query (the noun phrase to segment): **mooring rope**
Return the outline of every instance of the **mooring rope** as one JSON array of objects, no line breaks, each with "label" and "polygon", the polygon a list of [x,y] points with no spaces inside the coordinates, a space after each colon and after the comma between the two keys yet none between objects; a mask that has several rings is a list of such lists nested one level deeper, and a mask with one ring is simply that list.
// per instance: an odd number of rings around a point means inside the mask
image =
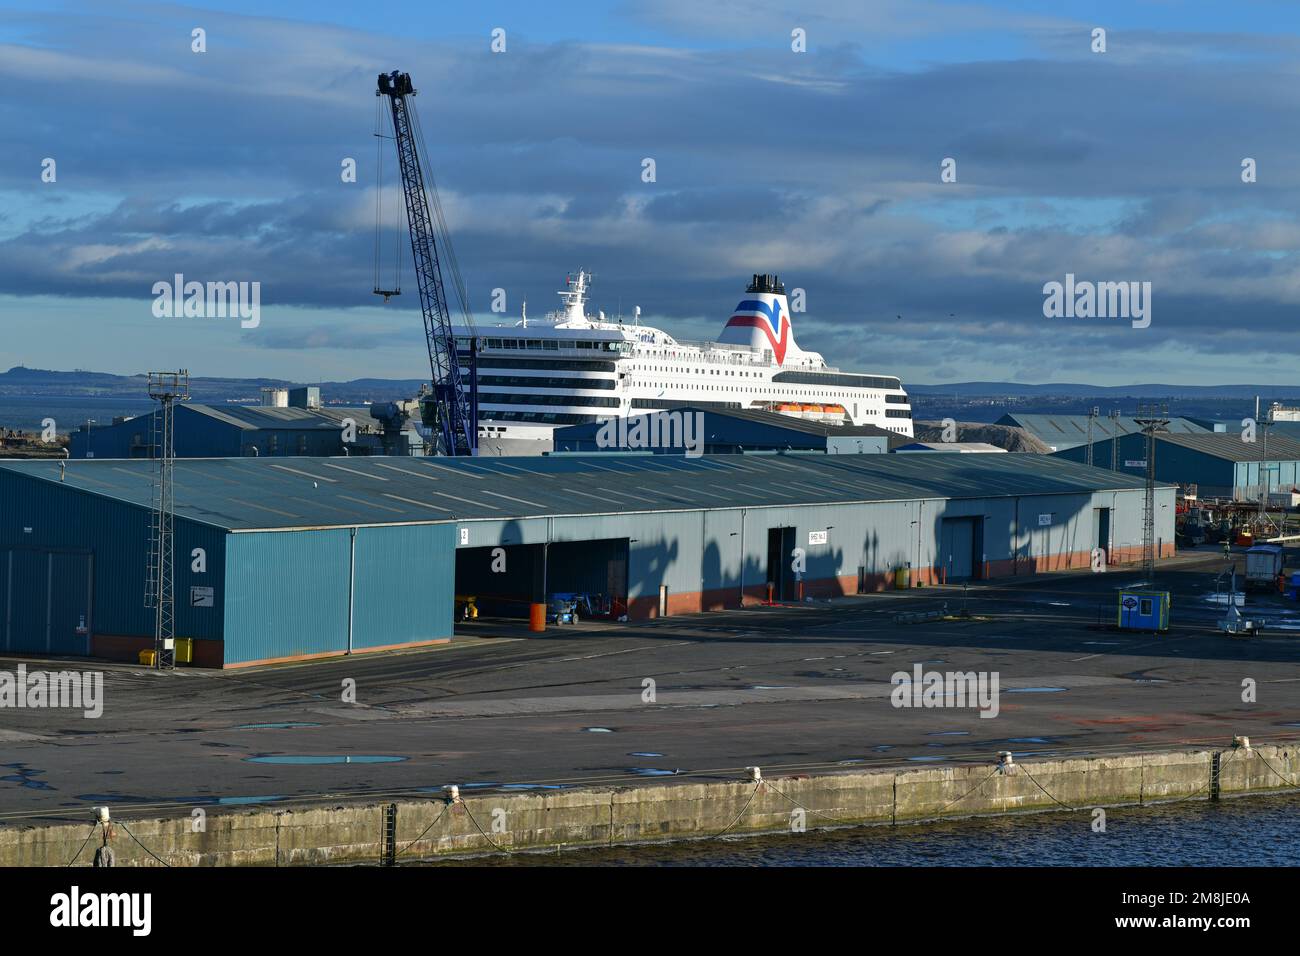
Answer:
[{"label": "mooring rope", "polygon": [[1258,756],[1268,769],[1290,786],[1296,786],[1296,783],[1290,780],[1283,774],[1274,768],[1270,762],[1260,753],[1256,751],[1256,755]]},{"label": "mooring rope", "polygon": [[446,813],[448,807],[452,805],[449,801],[444,801],[441,811],[435,817],[427,827],[413,840],[400,850],[395,853],[394,857],[399,856],[416,843],[420,841]]},{"label": "mooring rope", "polygon": [[992,771],[971,789],[961,796],[942,807],[936,812],[941,813],[957,803],[965,799],[981,787],[989,779],[998,773],[1003,768],[999,765],[994,767]]},{"label": "mooring rope", "polygon": [[499,845],[485,832],[474,817],[467,804],[462,801],[461,803],[470,819],[478,831],[491,846],[500,851],[507,854],[512,854],[514,851]]},{"label": "mooring rope", "polygon": [[710,838],[717,838],[723,836],[737,824],[747,811],[754,798],[765,781],[759,780],[755,785],[745,804],[732,822]]},{"label": "mooring rope", "polygon": [[155,854],[137,838],[129,829],[124,822],[116,819],[115,824],[120,825],[127,834],[135,842],[151,856],[165,867],[170,868],[170,864],[167,863]]},{"label": "mooring rope", "polygon": [[837,822],[846,822],[825,812],[805,806],[783,792],[768,780],[762,781],[768,784],[772,790],[797,807],[807,812],[822,816]]},{"label": "mooring rope", "polygon": [[97,821],[92,824],[85,840],[75,855],[65,866],[70,868],[79,857],[92,838],[99,824]]}]

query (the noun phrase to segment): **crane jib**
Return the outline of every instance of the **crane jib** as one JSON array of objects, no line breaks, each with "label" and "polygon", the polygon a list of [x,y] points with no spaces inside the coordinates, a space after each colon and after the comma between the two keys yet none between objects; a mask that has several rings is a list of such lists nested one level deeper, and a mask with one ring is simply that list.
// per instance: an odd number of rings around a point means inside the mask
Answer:
[{"label": "crane jib", "polygon": [[[396,71],[378,76],[378,95],[389,97],[396,149],[432,377],[431,414],[424,415],[425,421],[439,433],[445,455],[472,455],[477,453],[477,379],[472,341],[468,383],[463,379],[442,273],[436,227],[417,144],[417,129],[406,98],[415,94],[409,74]],[[454,256],[449,246],[446,250],[456,279]]]}]

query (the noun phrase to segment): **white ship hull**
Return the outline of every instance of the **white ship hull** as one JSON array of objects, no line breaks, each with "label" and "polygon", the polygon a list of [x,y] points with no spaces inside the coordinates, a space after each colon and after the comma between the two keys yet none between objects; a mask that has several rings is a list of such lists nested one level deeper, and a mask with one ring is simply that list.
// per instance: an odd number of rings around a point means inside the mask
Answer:
[{"label": "white ship hull", "polygon": [[911,403],[896,376],[844,372],[828,365],[818,353],[801,351],[795,342],[783,288],[775,277],[757,276],[716,343],[687,343],[639,322],[619,322],[585,315],[586,274],[579,271],[562,293],[567,309],[540,323],[525,319],[515,324],[456,331],[465,369],[468,365],[470,340],[476,336],[480,434],[484,454],[531,454],[549,450],[553,429],[618,416],[633,416],[687,405],[741,409],[763,408],[812,419],[875,426],[912,437]]}]

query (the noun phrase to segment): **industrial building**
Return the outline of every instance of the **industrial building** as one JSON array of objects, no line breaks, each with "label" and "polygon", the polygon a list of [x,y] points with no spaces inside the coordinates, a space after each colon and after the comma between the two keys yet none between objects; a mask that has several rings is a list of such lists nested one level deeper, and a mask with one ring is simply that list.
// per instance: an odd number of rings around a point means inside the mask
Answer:
[{"label": "industrial building", "polygon": [[[1052,451],[1062,451],[1087,444],[1091,435],[1094,442],[1119,435],[1140,434],[1143,428],[1131,417],[1101,415],[1091,419],[1090,433],[1090,416],[1073,414],[1025,414],[1013,413],[1002,416],[995,424],[1021,428],[1045,444]],[[1210,430],[1190,419],[1174,417],[1166,428],[1171,433],[1203,433]]]},{"label": "industrial building", "polygon": [[[1271,493],[1300,486],[1300,442],[1288,436],[1269,433],[1266,442],[1261,429],[1253,442],[1244,441],[1241,432],[1161,433],[1156,434],[1155,473],[1157,480],[1177,484],[1203,498],[1223,498],[1241,501],[1257,501],[1265,484]],[[1119,472],[1137,476],[1146,474],[1147,438],[1139,433],[1093,443],[1093,464],[1108,468],[1113,460]],[[1079,462],[1086,461],[1086,444],[1057,452],[1052,456]]]},{"label": "industrial building", "polygon": [[[407,410],[394,403],[359,408],[327,407],[215,405],[176,403],[174,429],[176,456],[186,458],[232,457],[325,456],[349,454],[406,455],[423,453],[424,443]],[[158,412],[116,420],[110,425],[83,424],[70,438],[70,458],[150,458],[156,439],[152,427]]]},{"label": "industrial building", "polygon": [[1006,453],[1007,450],[987,442],[935,442],[919,441],[900,445],[893,450],[899,453],[933,452],[967,454],[977,453]]},{"label": "industrial building", "polygon": [[824,418],[821,411],[809,412],[814,418],[761,410],[727,409],[687,405],[673,410],[557,428],[553,433],[555,452],[642,451],[663,454],[701,453],[706,454],[736,454],[759,451],[813,451],[834,454],[887,453],[894,445],[906,443],[909,438],[876,426],[844,424]]},{"label": "industrial building", "polygon": [[[196,664],[229,667],[439,642],[451,637],[456,594],[500,602],[499,612],[527,616],[527,605],[562,591],[604,595],[610,616],[636,619],[751,604],[772,599],[825,598],[895,586],[900,575],[918,585],[1086,566],[1098,546],[1116,563],[1140,559],[1144,483],[1131,477],[1040,455],[870,455],[766,454],[702,457],[603,454],[526,459],[366,458],[284,458],[180,459],[175,466],[176,635],[194,640]],[[150,535],[151,461],[0,461],[0,638],[4,651],[130,658],[151,645],[154,613],[144,605]],[[1157,488],[1156,537],[1160,555],[1173,554],[1174,488]]]}]

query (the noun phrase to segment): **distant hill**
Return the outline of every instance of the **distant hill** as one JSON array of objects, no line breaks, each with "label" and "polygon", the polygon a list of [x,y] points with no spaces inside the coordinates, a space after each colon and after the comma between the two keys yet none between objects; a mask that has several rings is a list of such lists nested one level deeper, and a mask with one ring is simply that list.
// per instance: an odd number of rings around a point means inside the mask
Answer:
[{"label": "distant hill", "polygon": [[[1185,399],[1202,401],[1252,400],[1258,394],[1268,400],[1300,400],[1300,386],[1134,384],[1127,386],[1096,386],[1076,383],[1032,384],[1001,382],[968,382],[947,384],[904,384],[907,390],[930,417],[940,417],[939,407],[948,401],[1019,398],[1070,400],[1098,399],[1120,402],[1124,399]],[[304,384],[319,385],[326,402],[349,403],[413,397],[425,379],[361,378],[347,381],[303,382],[273,378],[195,377],[191,379],[192,398],[198,402],[257,401],[261,387],[288,387]],[[20,365],[0,374],[0,396],[54,396],[145,399],[147,378],[142,374],[128,376],[84,370],[63,371],[27,368]],[[1056,408],[1059,402],[1045,408]]]},{"label": "distant hill", "polygon": [[[303,384],[320,385],[325,402],[343,403],[390,400],[413,397],[424,380],[399,380],[366,378],[343,382],[300,382],[269,378],[232,378],[195,376],[190,381],[192,399],[197,402],[258,401],[262,387],[290,387]],[[145,374],[127,376],[83,370],[67,371],[35,369],[18,366],[0,374],[0,396],[51,396],[138,399],[147,399]]]}]

